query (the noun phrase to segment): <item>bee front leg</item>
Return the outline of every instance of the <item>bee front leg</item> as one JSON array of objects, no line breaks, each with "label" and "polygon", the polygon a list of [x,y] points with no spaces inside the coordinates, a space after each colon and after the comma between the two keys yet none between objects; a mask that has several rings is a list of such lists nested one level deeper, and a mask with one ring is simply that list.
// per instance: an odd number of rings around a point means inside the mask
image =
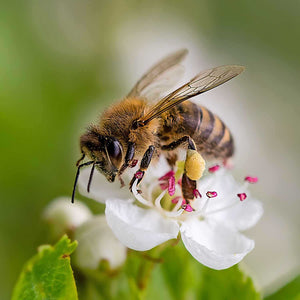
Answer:
[{"label": "bee front leg", "polygon": [[152,144],[145,152],[141,161],[139,170],[136,172],[132,179],[130,183],[130,191],[132,191],[132,186],[136,179],[138,179],[137,185],[138,184],[139,184],[143,178],[145,173],[145,172],[149,166],[154,152],[155,150],[155,148]]},{"label": "bee front leg", "polygon": [[118,173],[118,177],[121,183],[121,187],[123,187],[125,185],[123,179],[122,180],[121,176],[125,170],[129,167],[131,162],[132,162],[135,152],[135,144],[133,142],[129,142],[123,165],[121,167]]}]

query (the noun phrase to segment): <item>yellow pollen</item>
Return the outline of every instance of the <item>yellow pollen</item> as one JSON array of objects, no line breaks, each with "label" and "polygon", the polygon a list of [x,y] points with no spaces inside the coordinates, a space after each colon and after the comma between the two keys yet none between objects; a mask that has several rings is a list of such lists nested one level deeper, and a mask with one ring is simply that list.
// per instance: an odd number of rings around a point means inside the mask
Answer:
[{"label": "yellow pollen", "polygon": [[186,175],[192,180],[199,180],[202,176],[203,173],[205,169],[205,161],[201,155],[200,153],[199,153],[195,150],[188,149],[186,157],[185,166]]}]

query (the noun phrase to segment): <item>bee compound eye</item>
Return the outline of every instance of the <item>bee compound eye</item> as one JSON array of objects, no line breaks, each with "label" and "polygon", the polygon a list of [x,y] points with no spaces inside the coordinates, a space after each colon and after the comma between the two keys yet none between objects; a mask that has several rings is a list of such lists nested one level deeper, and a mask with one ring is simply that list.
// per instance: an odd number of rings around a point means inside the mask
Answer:
[{"label": "bee compound eye", "polygon": [[120,143],[116,140],[113,140],[108,143],[107,148],[108,153],[111,159],[118,162],[119,161],[120,161],[122,156],[122,152]]}]

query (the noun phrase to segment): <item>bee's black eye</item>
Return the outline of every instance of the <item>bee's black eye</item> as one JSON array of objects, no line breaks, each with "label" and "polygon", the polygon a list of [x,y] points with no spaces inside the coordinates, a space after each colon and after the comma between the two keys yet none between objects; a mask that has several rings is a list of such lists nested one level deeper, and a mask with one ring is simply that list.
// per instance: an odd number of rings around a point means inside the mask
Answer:
[{"label": "bee's black eye", "polygon": [[122,152],[120,143],[116,140],[111,140],[107,145],[107,150],[110,157],[110,158],[115,165],[118,165],[121,161],[122,156]]}]

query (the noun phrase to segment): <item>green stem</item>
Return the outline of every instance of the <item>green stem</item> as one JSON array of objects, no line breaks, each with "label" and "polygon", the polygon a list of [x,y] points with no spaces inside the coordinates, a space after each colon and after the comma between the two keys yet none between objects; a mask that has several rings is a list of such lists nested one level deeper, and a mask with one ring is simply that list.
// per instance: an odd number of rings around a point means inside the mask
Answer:
[{"label": "green stem", "polygon": [[152,270],[153,270],[156,263],[152,260],[145,260],[145,261],[141,263],[138,273],[137,278],[137,285],[140,290],[145,290],[148,284],[149,280],[151,276]]},{"label": "green stem", "polygon": [[159,257],[161,257],[161,255],[165,249],[174,243],[174,241],[168,241],[161,245],[160,245],[153,249],[149,251],[141,253],[137,252],[134,253],[139,253],[140,256],[142,256],[141,262],[137,273],[136,283],[139,290],[143,291],[147,288],[152,272],[157,264],[162,263],[163,263],[163,259]]}]

